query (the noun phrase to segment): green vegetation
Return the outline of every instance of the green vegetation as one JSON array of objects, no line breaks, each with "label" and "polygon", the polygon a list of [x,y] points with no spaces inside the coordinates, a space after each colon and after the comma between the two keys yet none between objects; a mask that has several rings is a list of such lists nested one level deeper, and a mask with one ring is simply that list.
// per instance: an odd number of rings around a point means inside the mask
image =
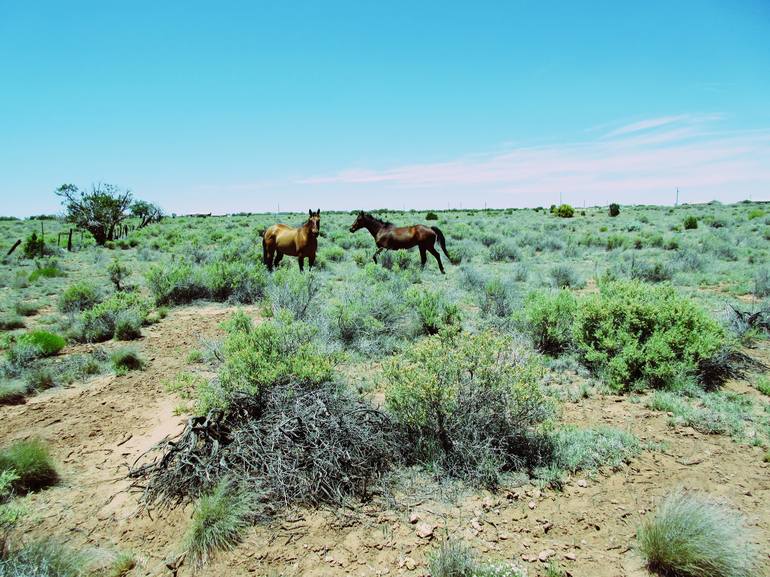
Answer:
[{"label": "green vegetation", "polygon": [[61,312],[66,313],[78,313],[94,307],[100,300],[99,294],[97,290],[92,284],[82,281],[69,286],[60,296],[58,305]]},{"label": "green vegetation", "polygon": [[600,287],[600,293],[582,299],[576,313],[573,334],[576,349],[582,361],[595,372],[601,375],[608,385],[618,390],[646,388],[675,389],[699,377],[700,363],[716,356],[728,343],[724,329],[703,310],[690,300],[679,295],[673,287],[665,285],[650,286],[639,282],[608,282]]},{"label": "green vegetation", "polygon": [[28,542],[19,548],[9,550],[6,556],[0,560],[0,574],[4,577],[90,577],[91,572],[87,568],[92,559],[88,556],[56,541],[49,539]]},{"label": "green vegetation", "polygon": [[758,574],[760,563],[760,552],[753,543],[752,532],[739,513],[703,494],[678,491],[668,496],[659,506],[653,515],[645,519],[637,533],[638,547],[650,570],[664,576],[673,575],[684,577],[752,577]]},{"label": "green vegetation", "polygon": [[385,364],[383,378],[387,384],[386,399],[387,407],[410,439],[412,454],[408,457],[419,463],[434,463],[451,475],[491,486],[497,485],[501,472],[518,469],[532,464],[543,441],[537,426],[551,416],[551,406],[537,385],[543,370],[535,359],[514,348],[509,338],[491,333],[458,336],[444,332],[421,341],[401,357],[397,357]]},{"label": "green vegetation", "polygon": [[124,374],[129,371],[139,370],[143,370],[146,364],[144,360],[136,350],[132,348],[121,348],[114,351],[110,356],[110,361],[115,372],[119,374]]},{"label": "green vegetation", "polygon": [[34,439],[16,442],[0,451],[0,473],[11,471],[17,476],[12,485],[15,491],[23,493],[44,488],[56,483],[60,479],[47,447],[39,440]]},{"label": "green vegetation", "polygon": [[455,539],[447,539],[441,542],[439,549],[429,556],[428,563],[429,572],[432,577],[524,577],[527,573],[512,562],[488,562],[480,561],[474,551],[463,542]]},{"label": "green vegetation", "polygon": [[246,529],[250,526],[254,503],[249,494],[239,490],[231,484],[229,480],[223,479],[216,486],[211,493],[203,496],[197,501],[190,526],[185,537],[184,546],[194,566],[199,567],[209,562],[217,551],[230,549],[238,543]]}]

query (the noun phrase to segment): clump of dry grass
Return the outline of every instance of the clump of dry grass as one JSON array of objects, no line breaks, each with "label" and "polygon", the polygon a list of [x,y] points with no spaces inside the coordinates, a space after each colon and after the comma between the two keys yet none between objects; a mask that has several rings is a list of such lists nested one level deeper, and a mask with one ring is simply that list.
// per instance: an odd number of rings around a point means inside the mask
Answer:
[{"label": "clump of dry grass", "polygon": [[753,536],[740,513],[704,494],[679,490],[668,496],[659,506],[654,515],[644,521],[637,533],[639,550],[650,570],[664,576],[681,577],[752,577],[756,575],[759,564],[759,551],[752,541]]}]

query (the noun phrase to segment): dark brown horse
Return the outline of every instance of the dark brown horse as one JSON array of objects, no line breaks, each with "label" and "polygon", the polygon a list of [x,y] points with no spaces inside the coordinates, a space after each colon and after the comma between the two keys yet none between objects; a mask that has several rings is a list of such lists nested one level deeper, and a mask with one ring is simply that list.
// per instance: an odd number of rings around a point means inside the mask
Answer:
[{"label": "dark brown horse", "polygon": [[426,252],[430,252],[437,260],[441,273],[446,274],[440,256],[434,245],[437,239],[446,257],[450,258],[446,248],[445,238],[439,227],[429,227],[422,225],[416,225],[404,227],[397,227],[393,224],[379,219],[368,213],[361,211],[350,228],[350,232],[355,232],[361,228],[366,228],[374,238],[377,248],[372,260],[377,263],[377,255],[385,249],[394,250],[407,249],[418,246],[420,251],[421,267],[424,268],[426,261]]},{"label": "dark brown horse", "polygon": [[308,258],[311,271],[315,262],[317,247],[317,239],[320,228],[320,208],[315,213],[310,209],[308,219],[300,228],[292,228],[283,224],[276,224],[269,227],[263,234],[263,255],[265,264],[271,272],[274,267],[278,266],[284,255],[297,256],[300,271],[304,271],[304,258]]}]

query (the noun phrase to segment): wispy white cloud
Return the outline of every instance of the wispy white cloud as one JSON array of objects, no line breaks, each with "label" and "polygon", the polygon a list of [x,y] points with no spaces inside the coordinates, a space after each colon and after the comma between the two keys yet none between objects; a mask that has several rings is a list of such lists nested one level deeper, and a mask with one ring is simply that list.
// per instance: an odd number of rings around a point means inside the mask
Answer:
[{"label": "wispy white cloud", "polygon": [[770,194],[770,129],[740,132],[716,130],[721,115],[676,115],[654,118],[623,125],[591,140],[533,147],[517,147],[485,154],[478,154],[438,163],[411,164],[379,170],[364,168],[348,168],[329,175],[318,175],[300,179],[295,184],[323,190],[333,185],[361,191],[420,191],[425,195],[431,190],[438,190],[471,203],[474,198],[495,198],[502,204],[539,204],[542,197],[562,192],[598,203],[604,202],[609,194],[623,202],[661,202],[676,185],[698,192],[702,200],[740,194]]}]

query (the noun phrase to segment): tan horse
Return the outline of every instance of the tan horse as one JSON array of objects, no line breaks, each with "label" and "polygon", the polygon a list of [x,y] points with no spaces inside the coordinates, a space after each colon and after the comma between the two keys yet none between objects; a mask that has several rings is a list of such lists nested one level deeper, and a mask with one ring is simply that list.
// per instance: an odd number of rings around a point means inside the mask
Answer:
[{"label": "tan horse", "polygon": [[436,240],[445,255],[449,258],[443,233],[438,227],[429,227],[422,225],[416,225],[404,227],[397,227],[389,222],[381,220],[368,213],[360,211],[354,223],[350,228],[350,232],[355,232],[362,228],[366,228],[374,238],[377,248],[372,260],[377,264],[377,257],[384,249],[393,250],[409,249],[415,246],[419,247],[422,269],[426,263],[426,252],[430,252],[437,261],[441,273],[446,274],[439,254],[435,247]]},{"label": "tan horse", "polygon": [[308,258],[311,271],[314,264],[317,250],[317,239],[320,228],[320,208],[315,213],[309,209],[309,219],[300,228],[292,228],[283,224],[276,224],[269,227],[263,234],[263,255],[265,264],[271,272],[274,267],[278,266],[284,255],[298,257],[299,271],[304,271],[304,259]]}]

